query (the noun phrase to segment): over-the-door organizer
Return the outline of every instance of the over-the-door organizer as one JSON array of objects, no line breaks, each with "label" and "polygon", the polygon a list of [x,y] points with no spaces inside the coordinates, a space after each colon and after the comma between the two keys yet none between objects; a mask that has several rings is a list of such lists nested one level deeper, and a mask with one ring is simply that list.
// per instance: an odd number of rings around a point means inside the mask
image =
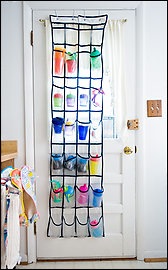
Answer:
[{"label": "over-the-door organizer", "polygon": [[104,31],[107,20],[107,15],[95,16],[58,16],[50,15],[50,19],[52,39],[52,78],[51,101],[51,142],[50,165],[50,183],[49,206],[49,217],[47,231],[47,236],[58,237],[104,237],[103,197],[104,193],[103,182],[103,98],[104,92],[102,88],[103,72],[103,62],[102,51],[104,35]]}]

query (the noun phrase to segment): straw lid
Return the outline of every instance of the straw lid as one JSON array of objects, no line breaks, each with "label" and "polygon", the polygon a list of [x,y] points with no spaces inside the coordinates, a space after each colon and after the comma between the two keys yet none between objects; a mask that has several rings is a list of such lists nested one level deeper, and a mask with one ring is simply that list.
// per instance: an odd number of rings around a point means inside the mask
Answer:
[{"label": "straw lid", "polygon": [[90,54],[91,57],[97,57],[101,55],[101,53],[94,47],[92,52]]}]

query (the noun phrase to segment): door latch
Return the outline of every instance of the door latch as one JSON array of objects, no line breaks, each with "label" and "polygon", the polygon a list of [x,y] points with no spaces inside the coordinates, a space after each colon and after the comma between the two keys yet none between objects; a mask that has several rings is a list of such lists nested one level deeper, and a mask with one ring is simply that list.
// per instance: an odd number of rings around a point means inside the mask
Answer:
[{"label": "door latch", "polygon": [[127,126],[129,130],[138,130],[139,128],[139,119],[135,119],[131,120],[128,120],[127,122]]}]

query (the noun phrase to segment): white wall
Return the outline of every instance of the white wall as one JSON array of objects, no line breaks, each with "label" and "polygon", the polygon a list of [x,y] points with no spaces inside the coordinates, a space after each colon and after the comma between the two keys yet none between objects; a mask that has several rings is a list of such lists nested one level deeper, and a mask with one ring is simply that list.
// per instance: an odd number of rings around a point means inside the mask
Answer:
[{"label": "white wall", "polygon": [[145,207],[144,211],[145,229],[144,233],[145,235],[145,250],[144,257],[153,257],[166,256],[167,244],[167,225],[166,227],[167,219],[165,214],[167,211],[167,203],[166,199],[167,193],[167,161],[166,163],[167,155],[167,90],[167,71],[166,73],[167,65],[167,16],[166,1],[153,1],[152,3],[149,1],[144,1],[144,61],[144,108],[146,111],[146,101],[150,99],[155,100],[162,100],[162,117],[145,117],[144,121],[145,129],[145,184],[144,189]]},{"label": "white wall", "polygon": [[[167,138],[167,113],[166,109],[167,91],[167,25],[167,10],[166,1],[142,1],[137,11],[137,63],[138,61],[137,76],[137,98],[137,117],[140,118],[140,129],[137,133],[138,153],[137,158],[138,162],[137,167],[140,173],[136,180],[143,182],[143,190],[137,190],[137,195],[141,197],[141,201],[143,206],[142,210],[143,221],[141,220],[139,224],[144,224],[144,228],[142,231],[138,226],[138,232],[142,234],[142,243],[138,243],[138,247],[142,247],[144,251],[141,257],[167,257],[167,198],[166,194],[167,174]],[[24,112],[23,65],[23,34],[22,1],[1,1],[1,140],[18,140],[18,157],[15,163],[16,167],[21,167],[25,162],[25,151]],[[162,117],[154,118],[148,118],[146,112],[146,101],[149,99],[161,99],[163,107]],[[21,254],[26,254],[25,234],[23,233],[22,237]],[[110,1],[102,3],[108,10]],[[128,1],[123,1],[125,6]]]},{"label": "white wall", "polygon": [[[139,217],[144,219],[136,221],[144,227],[137,226],[138,233],[143,236],[137,244],[139,248],[143,248],[143,254],[139,254],[140,257],[150,258],[157,257],[167,257],[167,182],[167,114],[166,105],[167,99],[167,14],[167,5],[166,1],[143,1],[139,5],[136,12],[137,22],[137,108],[137,112],[140,117],[140,129],[137,133],[137,146],[140,153],[140,158],[137,153],[137,168],[139,172],[137,179],[137,196],[141,197],[138,203]],[[147,117],[147,100],[162,100],[162,117]]]},{"label": "white wall", "polygon": [[23,42],[22,38],[23,34],[22,17],[22,2],[12,3],[14,2],[9,3],[9,1],[1,1],[1,140],[18,140],[18,151],[19,155],[16,159],[15,165],[19,167],[23,165],[25,160],[24,131],[24,106],[23,99],[24,95],[23,86]]},{"label": "white wall", "polygon": [[[23,68],[23,41],[22,8],[22,1],[13,2],[5,1],[1,1],[1,140],[17,140],[18,144],[18,156],[15,160],[15,167],[19,168],[25,164],[25,142],[24,119],[24,107]],[[25,261],[26,259],[25,253],[27,255],[26,242],[26,235],[25,228],[21,227],[21,255]]]}]

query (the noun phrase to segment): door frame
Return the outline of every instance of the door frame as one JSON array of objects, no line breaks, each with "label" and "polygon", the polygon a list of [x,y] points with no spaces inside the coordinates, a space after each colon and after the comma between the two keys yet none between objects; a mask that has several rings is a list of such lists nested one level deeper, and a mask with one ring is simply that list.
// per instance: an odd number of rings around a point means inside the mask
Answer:
[{"label": "door frame", "polygon": [[[34,136],[34,122],[33,99],[34,94],[33,79],[33,48],[30,44],[30,34],[33,27],[32,18],[33,20],[33,10],[38,8],[32,7],[25,1],[23,1],[23,36],[24,58],[24,93],[25,101],[24,99],[25,117],[25,137],[26,151],[25,149],[26,163],[29,164],[34,169],[35,163]],[[135,139],[137,148],[142,150],[140,151],[138,150],[136,157],[136,169],[135,173],[136,189],[136,209],[135,213],[136,219],[136,252],[138,260],[144,260],[144,222],[143,224],[144,216],[144,207],[143,203],[144,193],[144,170],[145,166],[144,162],[144,132],[143,127],[140,130],[136,131]],[[142,47],[143,27],[142,29],[143,15],[142,5],[141,3],[133,9],[137,12],[136,13],[136,44],[137,44],[135,57],[136,59],[135,63],[136,71],[136,90],[135,94],[136,98],[135,102],[139,105],[135,109],[139,119],[144,119],[143,102],[143,78],[144,76],[142,67],[143,63],[143,45]],[[32,223],[26,230],[27,236],[27,257],[28,263],[36,262],[37,258],[36,251],[36,236],[34,233],[34,228]],[[40,2],[38,2],[39,9],[42,10],[40,6]],[[44,11],[47,8],[43,7]],[[73,9],[72,7],[68,9]]]}]

